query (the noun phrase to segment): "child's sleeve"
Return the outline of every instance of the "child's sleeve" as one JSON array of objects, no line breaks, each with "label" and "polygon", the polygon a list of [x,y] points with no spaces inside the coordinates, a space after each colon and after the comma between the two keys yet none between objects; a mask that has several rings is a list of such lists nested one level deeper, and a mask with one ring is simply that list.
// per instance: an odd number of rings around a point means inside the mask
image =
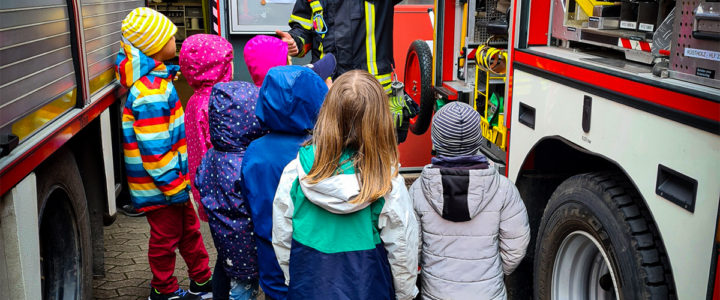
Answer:
[{"label": "child's sleeve", "polygon": [[204,144],[206,150],[212,148],[211,138],[209,132],[209,119],[208,115],[209,113],[207,107],[201,108],[201,112],[199,118],[198,116],[198,121],[200,129],[201,140]]},{"label": "child's sleeve", "polygon": [[299,51],[297,57],[304,57],[304,55],[308,53],[311,48],[312,44],[313,23],[312,18],[313,13],[309,3],[303,0],[298,0],[295,4],[289,22],[291,29],[288,33],[292,36],[296,43]]},{"label": "child's sleeve", "polygon": [[506,275],[512,273],[522,260],[526,253],[526,249],[529,243],[530,237],[530,231],[528,217],[525,206],[516,187],[508,180],[507,186],[508,192],[503,206],[500,213],[500,231],[499,240],[503,271]]},{"label": "child's sleeve", "polygon": [[[175,91],[172,90],[169,98],[164,93],[145,95],[133,101],[133,114],[135,119],[133,127],[143,167],[150,176],[157,187],[166,196],[172,196],[186,189],[187,185],[186,177],[183,173],[181,168],[181,156],[186,154],[180,151],[186,151],[186,146],[180,142],[185,139],[184,130],[184,117],[182,107]],[[174,107],[169,106],[174,102]]]},{"label": "child's sleeve", "polygon": [[420,260],[422,256],[422,226],[421,217],[418,211],[416,203],[418,201],[426,201],[420,197],[424,197],[421,190],[421,181],[419,177],[418,179],[414,181],[409,190],[409,194],[410,198],[418,225],[418,258],[419,264],[421,264]]},{"label": "child's sleeve", "polygon": [[412,299],[417,295],[418,291],[416,286],[418,262],[419,229],[412,203],[402,177],[398,176],[393,181],[393,189],[385,198],[385,203],[378,221],[378,226],[380,230],[380,235],[388,255],[396,293],[396,298],[400,300]]},{"label": "child's sleeve", "polygon": [[292,220],[294,207],[290,193],[294,182],[298,177],[296,169],[297,167],[297,160],[293,160],[284,169],[280,179],[273,203],[273,210],[272,241],[274,250],[280,267],[284,274],[285,280],[285,284],[289,285],[290,280],[289,271],[289,266],[293,229]]}]

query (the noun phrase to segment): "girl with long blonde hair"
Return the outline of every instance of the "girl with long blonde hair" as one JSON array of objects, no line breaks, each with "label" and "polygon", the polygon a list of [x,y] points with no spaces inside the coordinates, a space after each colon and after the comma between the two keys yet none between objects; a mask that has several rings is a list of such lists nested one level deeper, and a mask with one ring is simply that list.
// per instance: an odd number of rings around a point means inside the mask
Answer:
[{"label": "girl with long blonde hair", "polygon": [[285,167],[275,196],[273,211],[273,246],[289,287],[289,299],[411,299],[418,293],[415,284],[417,272],[418,226],[403,178],[398,175],[399,166],[396,139],[386,93],[378,81],[366,71],[351,71],[340,76],[333,84],[320,111],[311,140],[299,150],[298,157]]}]

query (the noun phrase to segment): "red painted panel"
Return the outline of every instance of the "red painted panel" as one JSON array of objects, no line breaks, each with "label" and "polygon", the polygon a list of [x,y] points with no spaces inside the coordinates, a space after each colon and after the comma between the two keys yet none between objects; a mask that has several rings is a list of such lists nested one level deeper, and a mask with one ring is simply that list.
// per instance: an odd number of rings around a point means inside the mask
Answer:
[{"label": "red painted panel", "polygon": [[[454,62],[453,59],[455,51],[459,51],[461,49],[456,49],[454,36],[455,32],[455,1],[446,0],[444,9],[445,17],[443,27],[443,44],[442,81],[449,81],[453,80],[453,66]],[[436,86],[440,84],[436,82]]]},{"label": "red painted panel", "polygon": [[510,139],[511,125],[512,109],[514,74],[513,62],[515,61],[515,54],[516,52],[513,46],[516,40],[516,28],[517,14],[515,10],[517,6],[517,0],[513,0],[511,12],[512,17],[511,26],[511,40],[510,38],[511,55],[509,63],[510,65],[507,75],[507,95],[506,104],[505,125],[508,130],[505,136],[506,140],[506,161],[505,176],[508,176],[510,168],[510,152],[511,148]]},{"label": "red painted panel", "polygon": [[530,5],[531,5],[528,33],[528,45],[547,45],[550,15],[551,0],[533,0]]},{"label": "red painted panel", "polygon": [[705,100],[688,95],[649,85],[618,77],[546,58],[522,52],[516,52],[514,61],[536,67],[553,73],[598,87],[613,91],[690,114],[700,117],[720,122],[720,103]]},{"label": "red painted panel", "polygon": [[82,112],[52,133],[42,141],[38,143],[6,167],[0,171],[0,195],[4,195],[8,191],[25,177],[41,163],[61,147],[88,124],[96,118],[113,103],[118,99],[116,95],[121,93],[113,91],[83,110]]},{"label": "red painted panel", "polygon": [[[427,10],[433,7],[430,5],[395,5],[393,41],[395,66],[395,70],[400,81],[404,80],[405,59],[410,45],[414,40],[433,40],[433,28]],[[399,145],[400,156],[400,160],[402,168],[409,167],[421,167],[429,163],[432,156],[430,154],[431,150],[430,129],[425,134],[418,136],[409,132],[406,141]]]},{"label": "red painted panel", "polygon": [[404,72],[406,55],[410,45],[412,42],[419,39],[429,41],[433,41],[433,29],[427,9],[432,9],[432,5],[395,5],[393,39],[393,55],[395,63],[395,69],[399,81],[404,81]]}]

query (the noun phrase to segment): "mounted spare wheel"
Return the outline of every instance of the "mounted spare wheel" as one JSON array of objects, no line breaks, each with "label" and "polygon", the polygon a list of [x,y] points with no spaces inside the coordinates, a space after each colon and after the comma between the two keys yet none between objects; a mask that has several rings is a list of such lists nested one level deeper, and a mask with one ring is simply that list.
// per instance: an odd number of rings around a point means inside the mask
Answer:
[{"label": "mounted spare wheel", "polygon": [[410,131],[417,135],[420,135],[426,132],[430,124],[435,104],[435,99],[431,81],[432,71],[432,53],[427,43],[422,40],[415,40],[410,46],[406,57],[406,61],[404,77],[405,91],[420,107],[420,111],[416,117],[410,120]]},{"label": "mounted spare wheel", "polygon": [[672,277],[664,255],[664,247],[648,215],[636,204],[639,196],[631,186],[618,173],[589,173],[574,176],[564,181],[553,194],[545,210],[540,226],[535,250],[534,287],[536,299],[589,299],[668,299],[673,290]]},{"label": "mounted spare wheel", "polygon": [[86,300],[92,299],[92,253],[89,214],[83,184],[73,155],[62,149],[51,159],[43,164],[36,170],[40,231],[39,235],[41,264],[41,281],[43,300],[73,300],[77,299]]}]

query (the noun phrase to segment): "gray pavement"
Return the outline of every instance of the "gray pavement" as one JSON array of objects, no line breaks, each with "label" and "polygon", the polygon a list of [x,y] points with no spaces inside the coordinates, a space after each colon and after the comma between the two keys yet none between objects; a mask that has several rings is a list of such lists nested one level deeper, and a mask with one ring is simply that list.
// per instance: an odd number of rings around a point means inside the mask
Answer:
[{"label": "gray pavement", "polygon": [[[149,226],[145,217],[139,217],[131,218],[118,213],[117,218],[113,225],[104,228],[105,258],[105,276],[93,278],[94,299],[147,299],[150,291],[150,281],[152,277],[149,267],[147,256],[149,233]],[[216,259],[217,253],[214,247],[207,223],[202,223],[201,231],[210,259],[210,267],[213,267]],[[187,289],[189,285],[189,280],[187,276],[187,267],[178,252],[177,256],[175,274],[182,288]]]},{"label": "gray pavement", "polygon": [[[105,262],[105,276],[94,278],[93,283],[94,299],[123,299],[134,300],[147,299],[150,291],[150,281],[152,277],[147,258],[147,254],[149,235],[149,226],[145,217],[128,217],[118,213],[116,221],[110,226],[104,228]],[[217,255],[207,223],[201,222],[201,231],[210,259],[210,268],[214,266]],[[181,287],[187,289],[189,285],[189,280],[187,276],[187,267],[181,257],[177,252],[175,275]],[[420,173],[410,174],[403,174],[406,180],[408,188]],[[258,300],[263,300],[264,296],[261,291]]]}]

